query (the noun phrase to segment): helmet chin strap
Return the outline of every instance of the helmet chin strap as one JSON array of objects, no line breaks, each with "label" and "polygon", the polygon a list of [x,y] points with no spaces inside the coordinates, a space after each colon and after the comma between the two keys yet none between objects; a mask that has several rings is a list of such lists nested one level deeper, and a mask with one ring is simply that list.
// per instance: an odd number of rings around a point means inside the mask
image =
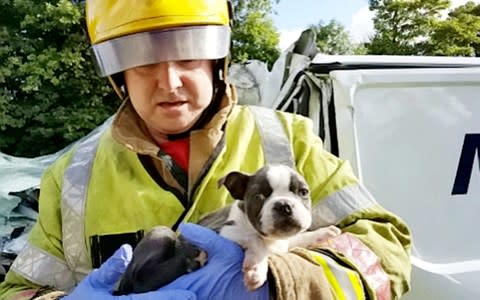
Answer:
[{"label": "helmet chin strap", "polygon": [[116,81],[115,81],[113,77],[114,75],[110,76],[107,76],[109,82],[112,87],[117,95],[121,100],[124,100],[126,96],[126,94],[123,87],[119,86]]}]

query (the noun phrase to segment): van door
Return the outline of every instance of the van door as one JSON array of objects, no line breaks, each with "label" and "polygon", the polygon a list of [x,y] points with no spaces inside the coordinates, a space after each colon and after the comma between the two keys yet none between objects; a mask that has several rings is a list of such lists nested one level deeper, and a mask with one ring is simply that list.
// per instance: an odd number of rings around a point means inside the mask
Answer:
[{"label": "van door", "polygon": [[412,253],[412,290],[404,299],[480,299],[480,236],[478,232],[480,210],[480,68],[388,69],[366,70],[339,70],[329,72],[332,82],[339,157],[350,160],[358,175],[381,204],[404,219],[412,230],[414,242]]}]

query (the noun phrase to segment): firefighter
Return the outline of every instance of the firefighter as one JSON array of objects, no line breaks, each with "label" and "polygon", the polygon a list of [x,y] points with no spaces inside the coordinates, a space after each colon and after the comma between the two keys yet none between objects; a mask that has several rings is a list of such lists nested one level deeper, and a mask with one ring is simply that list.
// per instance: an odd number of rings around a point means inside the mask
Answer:
[{"label": "firefighter", "polygon": [[[410,231],[401,219],[380,206],[356,178],[349,164],[324,150],[321,139],[313,133],[311,121],[303,117],[264,108],[237,105],[235,91],[227,79],[232,10],[226,0],[170,0],[158,1],[86,0],[86,18],[89,35],[101,76],[106,76],[123,102],[108,127],[85,138],[48,168],[42,176],[39,216],[25,247],[18,255],[0,288],[1,299],[115,299],[110,292],[130,259],[132,249],[146,231],[157,225],[166,225],[176,230],[181,223],[185,236],[208,251],[209,263],[199,270],[183,276],[168,286],[150,293],[128,295],[125,299],[331,299],[397,299],[408,290],[411,270],[409,261]],[[291,164],[305,177],[311,189],[312,205],[324,212],[313,220],[318,225],[337,225],[343,233],[316,250],[297,248],[287,254],[274,255],[269,259],[269,282],[254,292],[247,291],[243,284],[241,266],[242,254],[233,243],[202,227],[183,223],[194,223],[203,215],[232,202],[226,189],[217,189],[217,180],[232,170],[253,173],[267,162]]]}]

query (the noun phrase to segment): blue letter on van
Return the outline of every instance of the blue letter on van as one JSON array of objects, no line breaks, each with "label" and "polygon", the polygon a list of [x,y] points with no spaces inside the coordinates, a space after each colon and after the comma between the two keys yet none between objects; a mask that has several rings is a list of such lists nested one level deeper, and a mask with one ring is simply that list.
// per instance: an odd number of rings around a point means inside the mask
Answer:
[{"label": "blue letter on van", "polygon": [[458,166],[454,184],[452,191],[452,195],[467,194],[472,172],[476,154],[479,160],[480,165],[480,134],[466,134]]}]

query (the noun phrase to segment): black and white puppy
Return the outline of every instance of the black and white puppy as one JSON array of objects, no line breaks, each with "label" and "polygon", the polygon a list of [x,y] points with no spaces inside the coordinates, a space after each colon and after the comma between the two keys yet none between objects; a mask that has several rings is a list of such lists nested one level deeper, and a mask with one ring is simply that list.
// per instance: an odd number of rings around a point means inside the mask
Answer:
[{"label": "black and white puppy", "polygon": [[303,177],[296,171],[284,165],[267,165],[251,175],[235,172],[230,173],[218,183],[225,186],[236,201],[222,212],[213,213],[200,222],[206,224],[223,224],[219,230],[220,235],[236,242],[245,249],[245,258],[243,263],[244,283],[249,290],[254,290],[261,286],[267,280],[268,266],[268,256],[272,253],[285,253],[293,247],[299,247],[310,248],[320,244],[327,239],[339,235],[341,231],[336,226],[323,227],[308,231],[312,224],[312,215],[310,194],[308,186]]},{"label": "black and white puppy", "polygon": [[[208,215],[200,220],[198,224],[211,228],[223,236],[236,242],[246,250],[243,264],[244,282],[248,290],[255,290],[264,284],[267,279],[268,269],[268,255],[274,253],[284,253],[294,247],[310,248],[320,244],[325,240],[340,234],[340,229],[334,226],[312,228],[312,214],[309,188],[304,179],[298,172],[284,165],[267,165],[251,175],[233,171],[218,181],[220,186],[225,186],[235,201],[232,205],[223,208]],[[121,280],[117,294],[124,294],[154,290],[170,282],[179,276],[203,266],[206,260],[206,254],[191,245],[180,237],[178,238],[171,230],[164,228],[160,229],[156,228],[143,239],[134,250],[132,261]]]}]

